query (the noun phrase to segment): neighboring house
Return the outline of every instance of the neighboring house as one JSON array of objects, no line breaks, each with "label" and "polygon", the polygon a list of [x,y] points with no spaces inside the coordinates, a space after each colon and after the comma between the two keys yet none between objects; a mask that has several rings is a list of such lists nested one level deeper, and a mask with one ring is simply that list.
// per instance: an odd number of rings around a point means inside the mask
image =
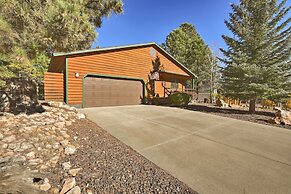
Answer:
[{"label": "neighboring house", "polygon": [[[186,82],[192,82],[196,76],[155,43],[147,43],[145,44],[129,45],[116,47],[102,48],[64,53],[53,53],[48,71],[44,76],[45,88],[45,100],[52,100],[63,101],[70,105],[78,107],[112,106],[117,105],[126,105],[141,104],[144,98],[161,97],[167,97],[171,91],[185,91],[186,87]],[[152,75],[153,65],[158,59],[162,67],[159,72]],[[159,80],[152,80],[153,77]]]}]

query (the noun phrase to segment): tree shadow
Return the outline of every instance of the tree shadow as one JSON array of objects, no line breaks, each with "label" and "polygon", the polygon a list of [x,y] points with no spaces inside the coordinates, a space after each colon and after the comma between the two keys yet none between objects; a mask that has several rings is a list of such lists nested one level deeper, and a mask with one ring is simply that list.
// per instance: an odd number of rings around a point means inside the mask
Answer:
[{"label": "tree shadow", "polygon": [[7,85],[3,88],[1,88],[0,95],[0,116],[4,114],[4,112],[12,113],[12,114],[16,115],[22,113],[28,114],[41,113],[46,111],[38,101],[37,96],[37,91],[35,82],[30,79],[24,78],[11,78],[11,79],[7,81]]}]

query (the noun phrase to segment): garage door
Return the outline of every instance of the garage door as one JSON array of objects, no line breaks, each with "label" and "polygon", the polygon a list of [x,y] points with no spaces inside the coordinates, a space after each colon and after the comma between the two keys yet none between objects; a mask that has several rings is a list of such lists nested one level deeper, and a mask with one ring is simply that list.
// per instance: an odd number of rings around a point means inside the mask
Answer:
[{"label": "garage door", "polygon": [[84,107],[90,107],[111,106],[130,105],[134,105],[141,104],[143,95],[143,85],[141,81],[130,80],[116,79],[106,78],[90,77],[86,77],[84,81]]}]

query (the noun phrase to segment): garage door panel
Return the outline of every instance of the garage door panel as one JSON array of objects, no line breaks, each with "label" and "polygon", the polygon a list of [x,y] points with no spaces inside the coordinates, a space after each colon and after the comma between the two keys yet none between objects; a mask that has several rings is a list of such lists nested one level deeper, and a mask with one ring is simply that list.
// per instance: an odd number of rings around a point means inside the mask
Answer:
[{"label": "garage door panel", "polygon": [[130,80],[115,79],[105,78],[90,77],[86,77],[84,81],[84,107],[93,107],[108,106],[131,105],[141,104],[143,92],[143,86],[140,81]]}]

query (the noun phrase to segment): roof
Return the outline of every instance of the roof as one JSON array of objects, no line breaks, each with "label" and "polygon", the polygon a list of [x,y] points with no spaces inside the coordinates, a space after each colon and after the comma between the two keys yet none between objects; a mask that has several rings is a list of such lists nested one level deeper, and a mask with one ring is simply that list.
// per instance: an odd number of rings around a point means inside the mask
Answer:
[{"label": "roof", "polygon": [[178,61],[171,55],[160,46],[154,42],[149,42],[151,43],[136,44],[119,46],[109,47],[100,48],[84,50],[70,52],[64,53],[63,52],[53,53],[52,57],[66,56],[83,54],[96,53],[96,52],[109,51],[121,49],[132,48],[140,47],[153,46],[155,47],[163,53],[170,57],[176,64],[190,75],[197,78],[199,76],[197,76],[193,73],[186,67]]}]

